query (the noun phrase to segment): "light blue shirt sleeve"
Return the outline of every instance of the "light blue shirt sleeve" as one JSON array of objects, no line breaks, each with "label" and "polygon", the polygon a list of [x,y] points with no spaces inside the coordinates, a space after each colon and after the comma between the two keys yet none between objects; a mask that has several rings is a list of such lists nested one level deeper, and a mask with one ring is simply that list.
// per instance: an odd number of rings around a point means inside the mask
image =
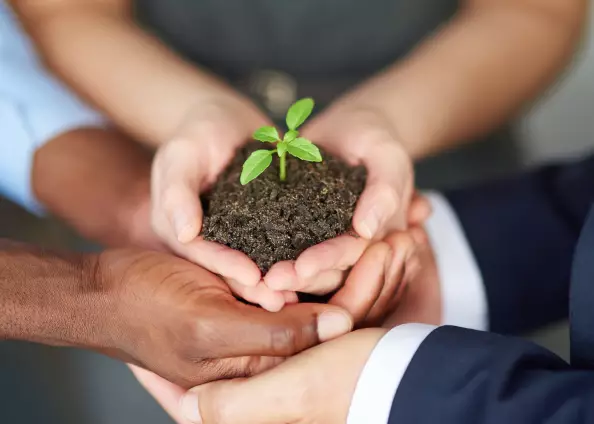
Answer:
[{"label": "light blue shirt sleeve", "polygon": [[32,160],[36,149],[60,134],[77,128],[105,126],[106,122],[102,116],[86,105],[46,70],[37,56],[34,48],[14,15],[4,1],[0,0],[0,193],[35,213],[42,213],[43,209],[34,197],[31,185]]}]

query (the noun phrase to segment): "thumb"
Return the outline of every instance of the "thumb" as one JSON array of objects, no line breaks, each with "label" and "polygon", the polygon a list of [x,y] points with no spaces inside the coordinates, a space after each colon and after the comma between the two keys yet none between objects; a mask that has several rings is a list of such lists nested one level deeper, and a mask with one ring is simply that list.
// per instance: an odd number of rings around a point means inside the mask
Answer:
[{"label": "thumb", "polygon": [[177,240],[182,243],[187,243],[195,239],[198,235],[202,226],[202,208],[199,199],[198,190],[192,190],[190,186],[182,182],[177,186],[171,186],[164,194],[164,200],[163,205],[165,213],[171,229]]},{"label": "thumb", "polygon": [[257,356],[288,357],[318,344],[335,338],[350,332],[353,327],[353,318],[348,312],[338,306],[318,304],[302,304],[288,305],[278,312],[272,313],[256,307],[245,305],[239,309],[237,304],[222,304],[217,307],[219,312],[216,320],[203,320],[197,324],[205,327],[205,331],[216,328],[213,338],[234,341],[234,343],[219,343],[216,348],[216,357],[225,358],[245,356]]},{"label": "thumb", "polygon": [[201,179],[199,162],[194,158],[182,156],[183,151],[176,143],[164,146],[163,150],[158,152],[153,165],[152,174],[152,186],[151,190],[153,227],[159,235],[167,240],[176,240],[182,243],[188,243],[197,237],[201,229],[203,215],[199,195],[199,188]]},{"label": "thumb", "polygon": [[385,141],[371,144],[370,148],[366,150],[362,160],[368,171],[368,176],[366,186],[358,201],[353,218],[353,227],[358,234],[367,239],[382,239],[389,230],[406,228],[408,210],[413,192],[414,174],[410,160],[402,148],[393,141]]},{"label": "thumb", "polygon": [[276,424],[280,422],[293,422],[289,417],[291,409],[285,402],[279,401],[279,393],[283,393],[282,398],[287,399],[291,398],[288,392],[292,388],[279,386],[281,379],[269,376],[259,376],[247,379],[223,380],[199,386],[187,392],[183,397],[180,403],[181,415],[192,424]]}]

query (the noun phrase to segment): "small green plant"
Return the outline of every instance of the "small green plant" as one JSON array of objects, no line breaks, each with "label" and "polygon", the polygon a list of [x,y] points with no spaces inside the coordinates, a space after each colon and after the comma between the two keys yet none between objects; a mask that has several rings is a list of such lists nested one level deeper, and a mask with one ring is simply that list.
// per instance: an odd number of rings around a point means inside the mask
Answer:
[{"label": "small green plant", "polygon": [[271,126],[265,126],[260,128],[254,132],[253,137],[256,140],[267,143],[276,143],[276,148],[272,150],[256,150],[250,155],[243,165],[240,181],[242,185],[245,185],[263,173],[271,164],[274,153],[277,153],[280,159],[279,176],[281,181],[286,181],[286,157],[287,153],[299,159],[312,162],[322,162],[322,157],[320,151],[311,141],[299,136],[297,129],[308,118],[312,111],[314,106],[314,101],[310,98],[305,98],[298,101],[291,106],[287,112],[286,121],[288,129],[282,140],[276,128]]}]

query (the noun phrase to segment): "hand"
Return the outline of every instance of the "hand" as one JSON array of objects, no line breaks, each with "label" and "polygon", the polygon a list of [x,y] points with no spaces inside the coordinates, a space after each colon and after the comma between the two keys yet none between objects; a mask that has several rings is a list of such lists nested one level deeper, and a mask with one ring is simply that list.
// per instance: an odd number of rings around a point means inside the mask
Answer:
[{"label": "hand", "polygon": [[271,370],[252,378],[216,382],[192,389],[185,395],[181,404],[181,408],[186,420],[192,423],[207,424],[274,424],[285,423],[342,424],[346,422],[352,399],[358,379],[372,351],[387,330],[377,329],[369,329],[357,331],[293,357]]},{"label": "hand", "polygon": [[338,104],[323,113],[304,128],[303,135],[353,166],[362,165],[367,169],[367,184],[357,204],[353,218],[353,229],[364,239],[379,240],[392,230],[401,230],[406,229],[409,209],[414,190],[414,172],[411,158],[399,142],[397,129],[392,126],[387,119],[375,111],[367,109],[355,109]]},{"label": "hand", "polygon": [[[308,279],[300,279],[296,271],[295,262],[284,262],[274,265],[265,278],[265,282],[273,289],[290,290],[320,295],[324,295],[339,290],[328,303],[342,307],[351,313],[358,328],[381,325],[388,314],[393,312],[411,281],[416,281],[416,274],[423,270],[420,266],[421,259],[425,260],[424,253],[427,249],[427,240],[419,226],[407,231],[394,231],[387,235],[382,241],[374,242],[349,235],[344,235],[309,249],[304,255],[308,256],[315,254],[328,258],[334,253],[344,250],[343,255],[336,263],[336,269],[324,271]],[[416,227],[426,220],[431,211],[430,206],[425,198],[417,195],[413,201],[410,212],[409,221]],[[340,244],[339,249],[331,250],[334,244]],[[356,262],[349,272],[348,269],[352,261]]]},{"label": "hand", "polygon": [[[415,278],[406,285],[401,297],[382,324],[383,328],[389,329],[401,324],[413,322],[438,325],[442,323],[441,297],[437,269],[433,252],[425,231],[421,226],[411,229],[410,236],[415,240],[417,248],[417,257],[420,262]],[[147,371],[133,367],[133,371],[141,383],[159,402],[178,424],[189,424],[190,422],[184,418],[178,406],[184,393],[183,389],[174,385]],[[359,336],[360,330],[311,350],[326,348],[347,338]],[[392,248],[396,247],[395,242],[403,240],[395,235],[386,239]],[[195,398],[190,398],[190,413],[195,412]],[[291,382],[287,382],[280,393],[291,388]],[[337,385],[331,390],[334,394],[337,387],[342,387]],[[363,277],[370,270],[361,272]],[[316,379],[327,374],[316,375]],[[362,277],[361,284],[366,283]],[[213,400],[210,404],[214,407]],[[271,370],[271,374],[277,370]],[[229,399],[229,405],[233,399]],[[351,299],[356,302],[356,298]],[[266,393],[263,389],[261,393]],[[218,401],[218,396],[214,401]],[[209,422],[204,420],[204,424]]]},{"label": "hand", "polygon": [[[188,259],[216,273],[246,285],[254,285],[260,280],[260,273],[255,264],[244,254],[197,238],[201,230],[203,218],[203,213],[199,195],[212,184],[230,161],[238,148],[250,139],[252,130],[268,121],[255,109],[237,99],[215,99],[208,104],[200,104],[188,113],[173,139],[158,150],[153,163],[151,192],[152,198],[152,225],[156,233],[175,251],[183,250]],[[190,243],[194,246],[191,251],[181,247]],[[231,262],[237,266],[228,267]]]},{"label": "hand", "polygon": [[174,139],[160,148],[154,160],[152,172],[152,227],[158,235],[173,252],[223,277],[235,294],[250,302],[258,304],[270,311],[278,311],[287,303],[292,303],[297,300],[294,293],[284,293],[271,290],[261,282],[261,273],[256,264],[245,254],[217,243],[207,241],[198,236],[202,226],[203,213],[199,195],[213,183],[233,157],[237,148],[249,140],[254,129],[268,122],[257,109],[241,99],[224,98],[198,106],[189,113]]},{"label": "hand", "polygon": [[147,370],[133,365],[129,365],[130,369],[143,388],[153,396],[158,403],[170,416],[177,424],[189,424],[189,421],[185,420],[180,410],[179,405],[182,398],[185,393],[185,389],[170,382]]},{"label": "hand", "polygon": [[275,314],[242,303],[235,299],[227,285],[214,275],[187,261],[164,253],[130,250],[114,250],[101,253],[92,269],[96,287],[106,293],[108,307],[104,318],[108,325],[108,341],[98,346],[98,350],[125,361],[148,368],[171,382],[185,387],[218,379],[250,375],[260,372],[280,362],[285,357],[350,331],[353,319],[344,311],[334,306],[305,304],[290,306]]},{"label": "hand", "polygon": [[378,241],[394,230],[403,230],[410,224],[421,224],[430,214],[428,203],[421,197],[414,195],[413,186],[413,170],[411,161],[404,149],[400,146],[396,132],[379,114],[368,110],[353,110],[339,106],[324,113],[304,129],[304,135],[352,165],[364,165],[368,171],[367,185],[357,204],[353,219],[353,227],[359,236],[345,235],[321,243],[306,250],[294,261],[286,261],[274,265],[265,277],[265,283],[271,288],[278,290],[296,290],[316,293],[339,287],[344,279],[345,272],[359,260],[372,241]]},{"label": "hand", "polygon": [[344,308],[352,314],[358,328],[380,326],[387,328],[410,322],[438,325],[442,324],[442,303],[439,276],[433,250],[425,230],[422,226],[415,226],[404,232],[392,232],[381,242],[374,243],[366,250],[349,275],[343,288],[331,298],[329,303]]}]

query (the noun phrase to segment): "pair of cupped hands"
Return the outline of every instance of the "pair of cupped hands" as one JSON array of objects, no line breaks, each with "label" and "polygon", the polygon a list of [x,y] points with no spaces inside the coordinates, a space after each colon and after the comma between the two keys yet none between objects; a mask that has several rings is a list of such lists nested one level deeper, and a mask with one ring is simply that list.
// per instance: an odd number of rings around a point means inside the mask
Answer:
[{"label": "pair of cupped hands", "polygon": [[[251,141],[254,130],[271,122],[259,109],[246,99],[234,96],[222,96],[200,104],[189,112],[171,140],[159,149],[153,162],[151,188],[151,219],[153,229],[167,247],[176,254],[222,277],[235,295],[273,312],[281,310],[286,304],[298,303],[297,292],[323,295],[337,291],[329,302],[348,310],[357,325],[377,325],[394,309],[403,289],[419,267],[415,254],[415,239],[405,230],[411,226],[418,226],[430,215],[430,209],[426,201],[415,193],[413,165],[410,157],[398,141],[398,135],[392,126],[379,112],[339,102],[316,117],[300,129],[300,133],[325,150],[353,166],[362,165],[368,170],[366,186],[356,206],[352,223],[355,234],[345,234],[307,249],[294,261],[284,261],[274,264],[265,276],[246,254],[204,239],[200,235],[204,214],[198,195],[212,186],[240,147]],[[369,284],[377,279],[381,284]]]}]

